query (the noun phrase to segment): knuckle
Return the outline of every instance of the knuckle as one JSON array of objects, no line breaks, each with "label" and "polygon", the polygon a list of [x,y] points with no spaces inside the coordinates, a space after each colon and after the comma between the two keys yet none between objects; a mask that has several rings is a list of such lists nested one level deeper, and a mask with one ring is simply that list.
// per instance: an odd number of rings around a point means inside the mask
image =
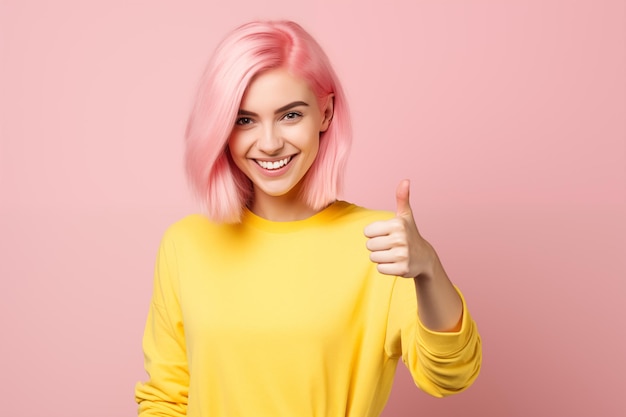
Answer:
[{"label": "knuckle", "polygon": [[393,231],[398,232],[404,230],[404,223],[401,219],[397,218],[395,219],[393,219],[391,224],[390,225]]},{"label": "knuckle", "polygon": [[397,247],[401,247],[405,245],[406,240],[403,234],[395,234],[393,237],[393,246]]},{"label": "knuckle", "polygon": [[406,262],[408,259],[408,248],[405,246],[397,246],[394,250],[394,255],[398,261],[402,262]]}]

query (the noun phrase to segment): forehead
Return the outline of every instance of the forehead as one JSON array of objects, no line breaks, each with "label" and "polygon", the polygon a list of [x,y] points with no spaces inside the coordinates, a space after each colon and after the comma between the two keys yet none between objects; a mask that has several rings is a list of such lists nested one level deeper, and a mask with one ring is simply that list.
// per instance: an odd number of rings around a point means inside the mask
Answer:
[{"label": "forehead", "polygon": [[293,76],[286,69],[274,69],[262,73],[256,76],[249,84],[245,92],[241,102],[240,109],[256,112],[260,112],[264,110],[272,111],[294,101],[303,101],[311,105],[316,101],[316,97],[306,81],[302,78]]}]

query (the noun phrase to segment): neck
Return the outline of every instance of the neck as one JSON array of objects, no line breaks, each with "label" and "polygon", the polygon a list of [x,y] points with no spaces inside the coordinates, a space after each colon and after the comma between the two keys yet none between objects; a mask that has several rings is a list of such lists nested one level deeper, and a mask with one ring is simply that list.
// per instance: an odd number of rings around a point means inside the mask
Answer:
[{"label": "neck", "polygon": [[287,195],[279,196],[269,196],[259,193],[254,198],[250,207],[251,211],[258,216],[268,220],[281,222],[303,220],[316,214],[320,210],[315,210],[310,207],[300,198]]}]

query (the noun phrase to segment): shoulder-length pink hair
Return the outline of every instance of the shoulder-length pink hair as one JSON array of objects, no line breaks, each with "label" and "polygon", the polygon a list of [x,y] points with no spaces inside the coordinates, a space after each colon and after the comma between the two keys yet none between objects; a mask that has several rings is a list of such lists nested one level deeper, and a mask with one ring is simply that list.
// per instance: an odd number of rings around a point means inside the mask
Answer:
[{"label": "shoulder-length pink hair", "polygon": [[185,165],[189,182],[209,218],[220,223],[240,223],[243,208],[253,199],[251,182],[235,165],[230,156],[228,148],[228,140],[235,123],[241,100],[251,80],[261,72],[276,68],[285,68],[293,75],[305,79],[316,96],[321,109],[325,98],[331,93],[334,97],[334,113],[329,128],[321,134],[318,154],[312,166],[303,179],[302,196],[310,207],[320,210],[335,200],[342,187],[342,179],[349,151],[352,135],[348,107],[339,81],[326,55],[316,41],[298,24],[288,21],[259,21],[246,24],[234,30],[221,42],[209,62],[201,79],[196,99],[187,126],[186,135]]}]

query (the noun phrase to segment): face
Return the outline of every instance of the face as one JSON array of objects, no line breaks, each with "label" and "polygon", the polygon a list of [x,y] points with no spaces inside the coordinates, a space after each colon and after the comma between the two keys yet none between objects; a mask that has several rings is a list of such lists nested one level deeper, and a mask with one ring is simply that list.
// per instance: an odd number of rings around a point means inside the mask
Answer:
[{"label": "face", "polygon": [[296,198],[303,178],[313,163],[318,153],[320,132],[327,130],[332,114],[332,97],[328,97],[325,103],[320,104],[305,80],[292,76],[284,69],[275,69],[262,73],[251,81],[243,97],[235,125],[228,143],[232,158],[237,167],[251,180],[254,190],[254,205],[261,199],[266,202],[277,202]]}]

